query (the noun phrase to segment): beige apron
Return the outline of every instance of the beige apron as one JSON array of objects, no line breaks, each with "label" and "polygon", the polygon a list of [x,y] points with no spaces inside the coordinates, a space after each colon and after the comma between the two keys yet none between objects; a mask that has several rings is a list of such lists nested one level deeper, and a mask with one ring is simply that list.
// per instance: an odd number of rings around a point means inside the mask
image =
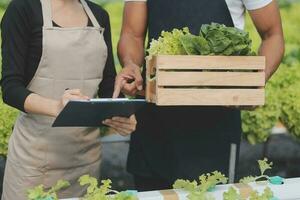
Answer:
[{"label": "beige apron", "polygon": [[[26,200],[26,190],[43,183],[47,188],[55,184],[57,180],[62,179],[68,180],[72,185],[67,189],[63,191],[59,194],[60,198],[83,196],[85,191],[77,182],[80,175],[89,174],[95,177],[99,178],[101,151],[98,128],[51,128],[54,118],[40,115],[21,113],[17,120],[11,137],[9,143],[9,150],[5,173],[2,200]],[[100,27],[95,17],[84,0],[81,0],[82,5],[93,24],[93,27],[76,28],[65,28],[53,27],[51,11],[51,0],[41,0],[44,24],[43,31],[43,51],[40,63],[36,73],[29,85],[28,89],[44,97],[59,100],[63,94],[66,88],[80,88],[84,94],[92,97],[96,97],[99,83],[101,82],[104,68],[107,58],[107,48],[103,36],[104,29]]]}]

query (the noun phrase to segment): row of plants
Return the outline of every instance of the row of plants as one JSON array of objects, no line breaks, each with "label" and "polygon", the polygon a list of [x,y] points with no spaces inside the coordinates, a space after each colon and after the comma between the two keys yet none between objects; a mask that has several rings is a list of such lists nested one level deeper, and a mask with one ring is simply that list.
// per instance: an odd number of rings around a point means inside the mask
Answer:
[{"label": "row of plants", "polygon": [[[240,180],[240,183],[245,184],[253,183],[259,181],[260,181],[260,185],[265,184],[265,190],[261,193],[254,190],[249,193],[248,197],[244,197],[235,187],[231,186],[228,190],[223,193],[223,200],[240,200],[244,199],[253,200],[277,200],[269,186],[269,184],[281,185],[285,181],[280,177],[270,177],[264,173],[272,168],[273,163],[268,161],[266,158],[262,160],[258,160],[258,163],[260,171],[260,175],[256,176],[249,176]],[[201,175],[198,181],[194,180],[194,181],[180,179],[176,180],[172,187],[175,189],[179,189],[187,191],[187,200],[216,200],[212,194],[218,184],[226,184],[228,180],[223,174],[217,171],[214,172]],[[137,200],[135,193],[131,191],[119,192],[111,189],[111,180],[102,180],[100,185],[98,184],[98,180],[88,175],[82,175],[78,181],[81,186],[87,186],[87,193],[79,200]],[[45,189],[43,185],[40,185],[28,190],[27,197],[28,200],[58,200],[57,192],[70,186],[69,182],[63,180],[59,180],[56,185],[47,190]]]}]

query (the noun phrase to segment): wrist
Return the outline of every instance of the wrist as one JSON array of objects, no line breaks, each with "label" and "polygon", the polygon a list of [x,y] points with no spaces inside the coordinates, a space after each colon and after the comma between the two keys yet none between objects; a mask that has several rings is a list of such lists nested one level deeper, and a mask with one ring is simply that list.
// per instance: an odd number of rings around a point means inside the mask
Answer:
[{"label": "wrist", "polygon": [[139,64],[138,64],[131,59],[126,59],[128,60],[123,61],[123,68],[140,68]]},{"label": "wrist", "polygon": [[51,107],[50,115],[53,117],[57,117],[63,108],[62,103],[59,101],[52,101],[52,103],[50,107]]}]

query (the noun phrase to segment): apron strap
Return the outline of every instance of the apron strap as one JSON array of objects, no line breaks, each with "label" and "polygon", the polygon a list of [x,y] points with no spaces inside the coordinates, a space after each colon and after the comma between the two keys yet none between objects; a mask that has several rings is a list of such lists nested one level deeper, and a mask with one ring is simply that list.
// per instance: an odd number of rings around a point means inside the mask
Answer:
[{"label": "apron strap", "polygon": [[80,0],[82,5],[91,21],[94,27],[98,28],[102,28],[101,27],[98,22],[96,18],[92,12],[89,6],[88,5],[85,0]]},{"label": "apron strap", "polygon": [[52,13],[51,0],[40,0],[42,6],[42,10],[43,18],[44,27],[50,28],[53,27],[52,18]]}]

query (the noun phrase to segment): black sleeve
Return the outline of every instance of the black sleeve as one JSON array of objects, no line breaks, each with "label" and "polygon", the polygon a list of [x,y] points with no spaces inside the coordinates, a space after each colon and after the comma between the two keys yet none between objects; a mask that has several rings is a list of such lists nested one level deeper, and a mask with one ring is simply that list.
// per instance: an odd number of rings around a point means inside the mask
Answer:
[{"label": "black sleeve", "polygon": [[17,0],[13,0],[8,7],[4,16],[1,23],[2,47],[2,77],[1,81],[3,100],[5,103],[22,111],[24,111],[24,102],[27,97],[31,92],[26,89],[25,82],[25,74],[26,60],[30,35],[31,31],[30,22],[26,13],[26,5],[23,1]]},{"label": "black sleeve", "polygon": [[104,33],[104,39],[106,43],[108,50],[108,56],[106,64],[104,70],[103,75],[103,79],[99,86],[99,90],[98,95],[101,98],[111,98],[113,94],[116,74],[115,64],[114,63],[114,59],[112,47],[111,32],[110,21],[108,13],[105,10],[104,13],[103,18],[102,18],[105,30]]}]

